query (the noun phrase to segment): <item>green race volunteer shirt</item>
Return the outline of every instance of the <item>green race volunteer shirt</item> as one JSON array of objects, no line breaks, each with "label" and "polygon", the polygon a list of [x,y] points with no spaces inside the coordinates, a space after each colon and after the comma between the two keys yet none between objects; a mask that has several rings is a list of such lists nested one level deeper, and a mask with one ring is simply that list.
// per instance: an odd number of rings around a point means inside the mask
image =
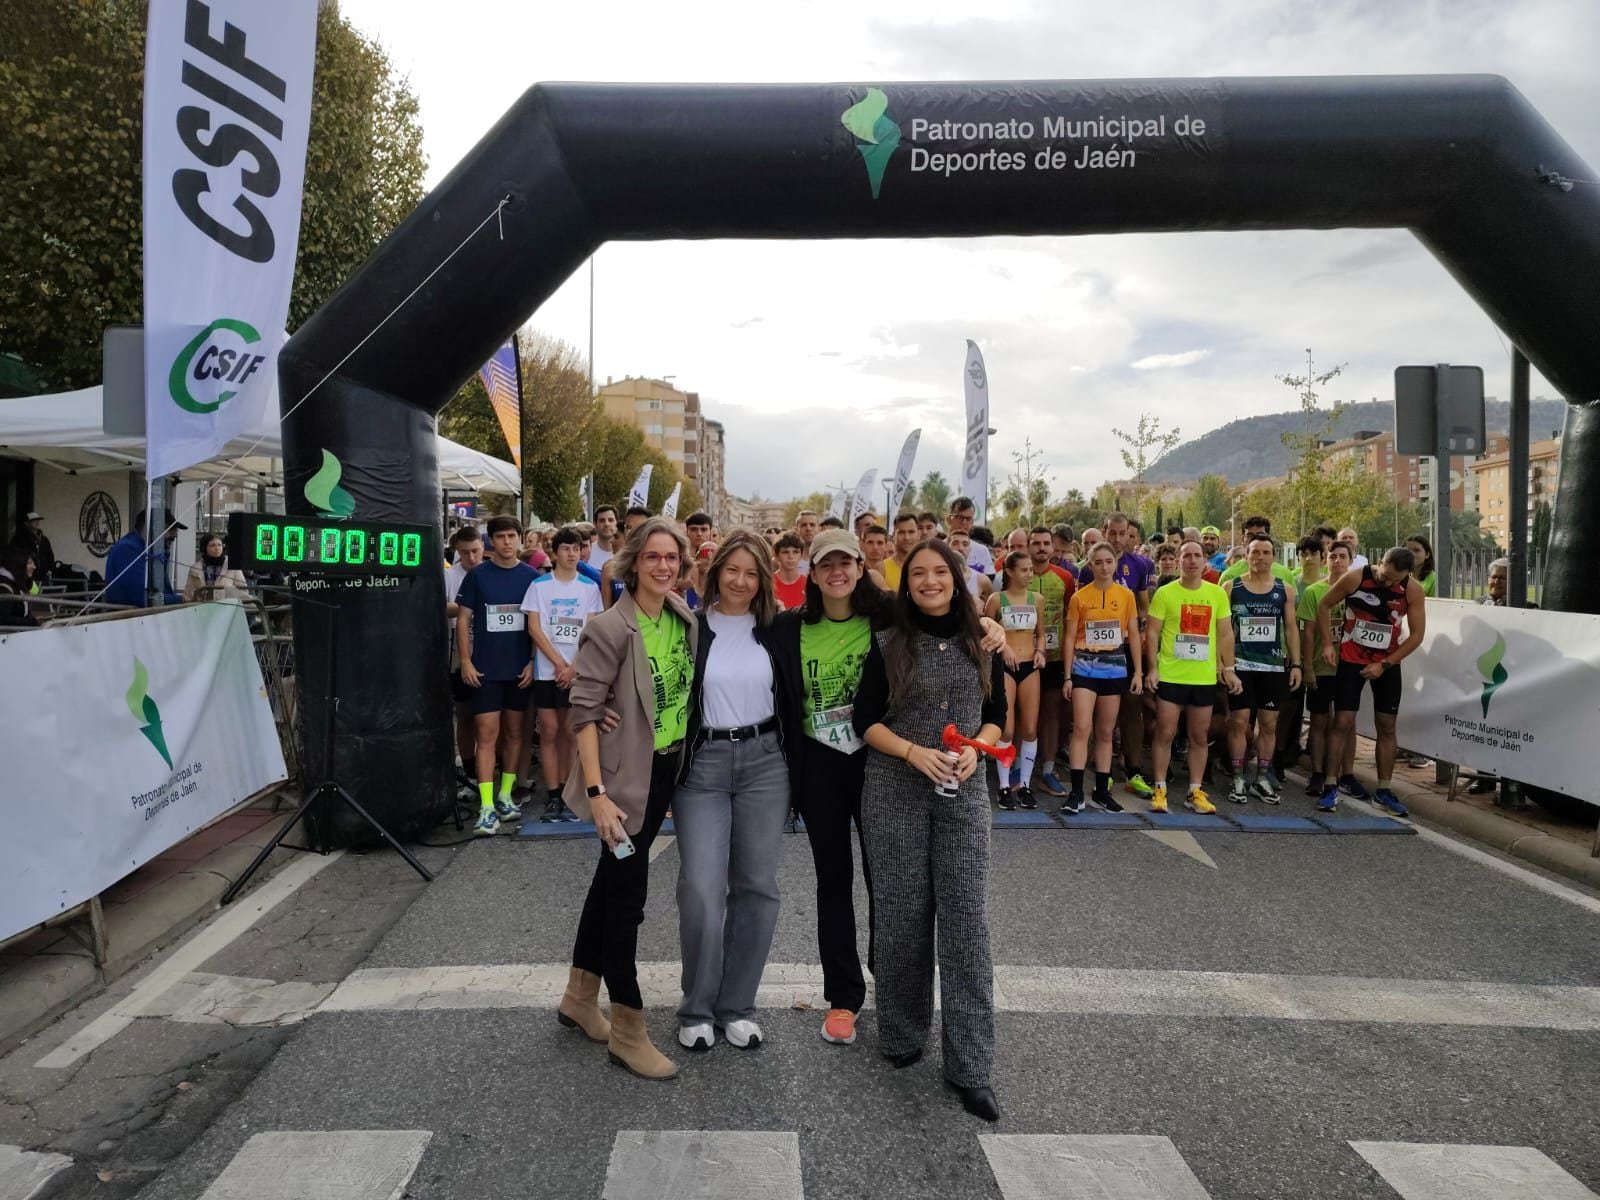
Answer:
[{"label": "green race volunteer shirt", "polygon": [[863,616],[852,616],[842,621],[824,619],[815,623],[802,622],[800,633],[800,654],[805,691],[804,732],[819,742],[843,753],[854,753],[864,746],[853,728],[853,703],[871,643],[870,621]]},{"label": "green race volunteer shirt", "polygon": [[638,621],[651,671],[654,695],[654,744],[657,751],[671,746],[685,738],[693,669],[686,629],[682,621],[666,607],[654,621],[640,610]]},{"label": "green race volunteer shirt", "polygon": [[[1222,572],[1219,581],[1221,585],[1226,585],[1248,573],[1249,568],[1247,559],[1241,559]],[[1296,586],[1295,573],[1288,567],[1274,560],[1271,569],[1273,576],[1289,586]]]},{"label": "green race volunteer shirt", "polygon": [[[1331,580],[1324,579],[1305,586],[1298,594],[1297,609],[1297,619],[1302,622],[1309,622],[1311,627],[1312,648],[1309,659],[1314,665],[1315,674],[1320,678],[1334,676],[1338,667],[1327,665],[1323,659],[1321,641],[1317,626],[1317,609],[1321,600],[1331,587]],[[1331,620],[1336,642],[1344,623],[1344,604],[1335,607],[1331,615]],[[1302,646],[1303,660],[1307,651]]]},{"label": "green race volunteer shirt", "polygon": [[1174,684],[1203,686],[1216,684],[1218,677],[1216,650],[1217,629],[1220,623],[1231,621],[1231,602],[1223,587],[1203,581],[1192,591],[1177,580],[1156,590],[1150,601],[1149,617],[1162,621],[1157,665],[1160,681]]},{"label": "green race volunteer shirt", "polygon": [[1054,662],[1062,659],[1061,634],[1068,595],[1065,583],[1055,571],[1047,568],[1044,574],[1035,576],[1029,584],[1028,594],[1040,596],[1038,603],[1040,608],[1039,626],[1043,633],[1043,641],[1047,661]]}]

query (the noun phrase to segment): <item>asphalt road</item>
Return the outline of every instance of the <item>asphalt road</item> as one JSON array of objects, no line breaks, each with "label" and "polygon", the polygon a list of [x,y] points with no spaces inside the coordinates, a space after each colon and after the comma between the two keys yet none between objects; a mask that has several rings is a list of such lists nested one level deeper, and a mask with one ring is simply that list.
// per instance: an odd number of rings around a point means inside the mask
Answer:
[{"label": "asphalt road", "polygon": [[[761,1015],[766,1045],[690,1056],[671,1043],[677,851],[669,844],[655,862],[639,958],[656,964],[647,993],[652,1034],[684,1068],[676,1081],[648,1084],[607,1063],[605,1052],[555,1022],[545,976],[562,975],[595,844],[505,837],[462,847],[426,889],[409,885],[403,864],[385,856],[336,862],[279,916],[292,924],[313,888],[340,899],[349,936],[310,973],[364,989],[360,1003],[333,995],[304,1021],[253,1033],[145,1017],[84,1059],[83,1072],[127,1059],[195,1053],[194,1037],[223,1038],[216,1061],[243,1054],[242,1073],[158,1148],[160,1164],[139,1174],[142,1197],[317,1195],[304,1182],[350,1171],[347,1195],[562,1198],[884,1197],[1470,1197],[1542,1200],[1600,1190],[1600,1126],[1593,1085],[1600,1076],[1600,911],[1567,902],[1416,837],[1200,833],[1189,852],[1137,831],[1004,830],[993,834],[990,918],[1003,989],[994,1084],[1005,1113],[997,1127],[975,1121],[941,1085],[936,1036],[923,1064],[894,1072],[880,1058],[870,1009],[852,1048],[823,1043],[806,970],[815,961],[813,877],[804,835],[785,838],[783,909],[771,959],[794,977]],[[257,933],[204,964],[208,974],[282,981],[298,969],[292,953]],[[56,1139],[76,1164],[50,1184],[69,1196],[102,1165],[126,1172],[121,1142]],[[48,1073],[11,1057],[0,1072],[12,1092]],[[69,1020],[17,1053],[36,1059],[83,1024]]]}]

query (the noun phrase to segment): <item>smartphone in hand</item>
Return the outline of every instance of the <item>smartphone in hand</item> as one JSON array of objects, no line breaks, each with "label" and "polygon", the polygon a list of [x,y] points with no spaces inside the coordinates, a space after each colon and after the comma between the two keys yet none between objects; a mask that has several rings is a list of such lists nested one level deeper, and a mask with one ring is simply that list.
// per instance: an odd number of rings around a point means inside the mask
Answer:
[{"label": "smartphone in hand", "polygon": [[635,854],[635,847],[631,841],[624,832],[624,837],[612,846],[612,852],[619,861],[625,859]]}]

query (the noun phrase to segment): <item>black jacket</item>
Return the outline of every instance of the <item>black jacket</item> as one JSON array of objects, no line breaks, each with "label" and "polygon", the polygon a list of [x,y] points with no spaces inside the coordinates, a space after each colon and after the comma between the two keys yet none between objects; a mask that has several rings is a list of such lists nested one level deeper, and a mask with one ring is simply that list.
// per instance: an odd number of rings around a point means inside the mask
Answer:
[{"label": "black jacket", "polygon": [[[798,622],[793,622],[793,660],[781,650],[782,638],[780,628],[788,616],[798,617],[798,613],[781,613],[771,626],[763,627],[758,623],[755,630],[756,639],[767,651],[773,667],[775,716],[777,720],[780,745],[793,783],[798,766],[798,739],[803,729],[800,718],[801,681],[800,677]],[[696,613],[699,631],[686,735],[687,750],[678,778],[679,784],[685,779],[699,747],[702,727],[703,683],[710,648],[715,636],[703,608]]]}]

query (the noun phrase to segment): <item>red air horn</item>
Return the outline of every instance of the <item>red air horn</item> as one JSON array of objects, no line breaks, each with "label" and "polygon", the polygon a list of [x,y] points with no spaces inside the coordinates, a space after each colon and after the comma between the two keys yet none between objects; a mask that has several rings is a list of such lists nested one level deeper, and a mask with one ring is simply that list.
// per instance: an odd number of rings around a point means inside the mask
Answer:
[{"label": "red air horn", "polygon": [[946,726],[943,732],[942,741],[945,748],[950,751],[957,752],[963,747],[972,747],[979,753],[994,758],[1002,768],[1009,769],[1014,761],[1017,750],[1014,744],[999,748],[977,740],[968,738],[960,734],[955,725],[951,724]]}]

